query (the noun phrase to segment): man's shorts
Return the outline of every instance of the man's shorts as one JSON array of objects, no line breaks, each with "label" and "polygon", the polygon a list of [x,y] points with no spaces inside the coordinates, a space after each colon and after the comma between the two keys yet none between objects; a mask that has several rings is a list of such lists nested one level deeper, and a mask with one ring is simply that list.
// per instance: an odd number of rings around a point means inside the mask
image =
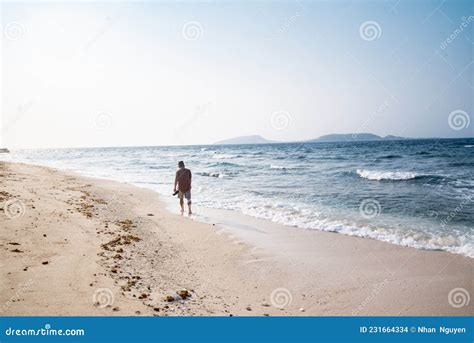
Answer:
[{"label": "man's shorts", "polygon": [[191,201],[191,191],[189,190],[185,192],[179,191],[178,197],[180,198],[178,199],[183,199],[183,195],[185,199],[187,199],[188,203],[192,202]]}]

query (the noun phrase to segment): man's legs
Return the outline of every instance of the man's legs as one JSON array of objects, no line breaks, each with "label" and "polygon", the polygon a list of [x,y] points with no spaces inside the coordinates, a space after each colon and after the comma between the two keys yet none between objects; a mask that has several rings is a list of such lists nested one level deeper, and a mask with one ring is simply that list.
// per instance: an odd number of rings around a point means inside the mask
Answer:
[{"label": "man's legs", "polygon": [[188,207],[188,212],[190,216],[192,214],[191,207],[191,191],[189,191],[185,193],[185,198],[186,196]]},{"label": "man's legs", "polygon": [[179,192],[179,201],[181,209],[181,214],[185,213],[184,212],[184,203],[183,196],[184,196],[183,192]]}]

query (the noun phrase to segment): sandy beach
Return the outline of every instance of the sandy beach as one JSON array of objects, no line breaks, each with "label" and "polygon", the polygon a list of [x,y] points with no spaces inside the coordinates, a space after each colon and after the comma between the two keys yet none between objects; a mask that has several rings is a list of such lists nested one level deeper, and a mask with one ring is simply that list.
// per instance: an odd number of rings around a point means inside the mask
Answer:
[{"label": "sandy beach", "polygon": [[[473,259],[442,251],[425,251],[372,240],[325,232],[287,227],[248,217],[234,218],[233,212],[207,210],[216,219],[214,223],[203,223],[178,214],[170,212],[157,193],[127,184],[84,177],[44,167],[0,162],[0,259],[1,263],[0,296],[0,315],[158,315],[224,315],[274,316],[281,315],[474,315],[472,303],[458,308],[449,294],[460,287],[473,296]],[[206,211],[197,206],[195,211]]]}]

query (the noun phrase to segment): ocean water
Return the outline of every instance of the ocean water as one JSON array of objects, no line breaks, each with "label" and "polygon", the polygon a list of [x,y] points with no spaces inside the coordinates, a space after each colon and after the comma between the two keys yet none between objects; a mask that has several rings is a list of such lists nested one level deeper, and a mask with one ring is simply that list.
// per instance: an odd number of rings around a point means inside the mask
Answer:
[{"label": "ocean water", "polygon": [[295,234],[304,229],[328,231],[369,238],[422,249],[445,250],[474,258],[474,139],[444,139],[440,140],[417,140],[327,143],[298,143],[258,145],[107,148],[77,149],[24,150],[2,155],[1,159],[44,165],[74,171],[85,175],[121,181],[152,189],[166,196],[171,194],[177,161],[183,160],[193,173],[193,185],[192,194],[194,203],[204,207],[233,210],[248,215],[294,227]]}]

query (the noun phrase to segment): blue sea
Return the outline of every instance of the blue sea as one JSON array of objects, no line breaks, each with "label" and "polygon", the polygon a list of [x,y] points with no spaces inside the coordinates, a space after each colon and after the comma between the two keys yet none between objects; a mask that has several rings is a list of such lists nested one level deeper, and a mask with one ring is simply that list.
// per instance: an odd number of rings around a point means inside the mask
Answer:
[{"label": "blue sea", "polygon": [[126,182],[151,189],[171,198],[176,163],[182,159],[193,172],[193,202],[201,207],[232,210],[240,213],[293,227],[296,236],[299,230],[318,230],[369,238],[421,249],[444,250],[474,258],[474,139],[432,139],[389,141],[322,143],[300,143],[253,145],[217,145],[195,146],[22,150],[3,155],[1,159],[49,166],[77,172],[84,175]]}]

